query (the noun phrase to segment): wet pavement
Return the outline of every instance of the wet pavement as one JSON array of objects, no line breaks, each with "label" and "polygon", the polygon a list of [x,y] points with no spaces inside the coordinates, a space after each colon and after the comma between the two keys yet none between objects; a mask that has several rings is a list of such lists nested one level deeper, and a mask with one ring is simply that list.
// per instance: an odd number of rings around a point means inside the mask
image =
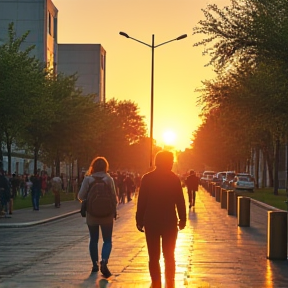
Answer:
[{"label": "wet pavement", "polygon": [[[220,203],[201,187],[196,196],[196,207],[187,210],[188,219],[186,228],[179,232],[175,254],[176,260],[176,288],[195,287],[199,288],[226,287],[232,288],[245,287],[288,287],[288,260],[267,260],[267,233],[268,211],[272,207],[261,205],[257,202],[251,201],[250,212],[250,227],[238,227],[237,222],[237,217],[227,213],[227,209],[221,209]],[[60,255],[54,260],[57,266],[49,270],[49,281],[43,276],[36,279],[20,277],[17,283],[25,283],[29,287],[70,287],[86,287],[137,288],[149,288],[150,281],[147,263],[148,259],[144,235],[136,230],[135,223],[136,198],[129,203],[119,205],[119,213],[120,217],[115,223],[113,238],[113,248],[108,266],[114,275],[110,280],[103,280],[99,274],[90,275],[90,265],[87,244],[88,238],[80,244],[84,251],[72,247],[73,255]],[[62,202],[61,208],[57,209],[52,205],[40,206],[40,210],[24,209],[14,211],[11,218],[0,218],[0,236],[2,228],[10,228],[19,229],[53,221],[66,217],[74,215],[78,221],[84,221],[79,214],[80,205],[78,201]],[[0,283],[0,287],[22,287],[15,285],[7,285]],[[77,268],[77,273],[75,267],[76,262],[81,263],[81,269]],[[163,268],[163,258],[160,264]],[[70,267],[73,261],[74,269]],[[186,189],[184,193],[187,201]],[[42,278],[44,285],[40,285]]]}]

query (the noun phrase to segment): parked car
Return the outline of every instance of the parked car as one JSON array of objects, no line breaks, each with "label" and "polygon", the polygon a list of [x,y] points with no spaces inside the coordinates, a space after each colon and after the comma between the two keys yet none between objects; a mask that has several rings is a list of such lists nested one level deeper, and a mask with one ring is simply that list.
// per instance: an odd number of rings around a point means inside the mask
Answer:
[{"label": "parked car", "polygon": [[250,190],[252,193],[255,187],[255,182],[254,178],[251,174],[245,173],[237,173],[234,178],[234,179],[230,181],[230,185],[232,189],[237,190]]},{"label": "parked car", "polygon": [[222,186],[223,180],[223,173],[225,172],[219,172],[215,174],[214,174],[212,179],[211,182],[215,182],[217,186]]},{"label": "parked car", "polygon": [[215,177],[213,177],[211,181],[211,182],[215,183],[216,186],[220,186],[221,188],[222,183],[222,179]]},{"label": "parked car", "polygon": [[235,171],[225,171],[220,173],[223,175],[223,181],[221,187],[227,189],[231,187],[230,182],[231,181],[233,180],[236,175]]},{"label": "parked car", "polygon": [[200,179],[200,183],[202,186],[205,182],[210,181],[212,180],[214,175],[215,175],[215,171],[204,171],[202,177]]}]

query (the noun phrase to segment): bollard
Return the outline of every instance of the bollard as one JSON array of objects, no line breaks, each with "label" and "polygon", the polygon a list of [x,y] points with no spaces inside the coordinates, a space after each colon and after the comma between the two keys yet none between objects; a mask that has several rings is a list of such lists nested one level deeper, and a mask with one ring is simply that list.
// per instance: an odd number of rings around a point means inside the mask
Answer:
[{"label": "bollard", "polygon": [[227,193],[227,209],[228,215],[235,215],[235,192],[232,190],[228,190]]},{"label": "bollard", "polygon": [[249,227],[250,225],[250,199],[249,197],[239,196],[238,198],[237,217],[238,222],[238,226],[245,227]]},{"label": "bollard", "polygon": [[220,197],[221,209],[227,209],[227,190],[222,188],[221,187]]},{"label": "bollard", "polygon": [[283,211],[268,211],[267,244],[267,258],[273,260],[287,260],[287,212]]},{"label": "bollard", "polygon": [[212,186],[213,186],[212,182],[209,182],[209,194],[212,195]]},{"label": "bollard", "polygon": [[218,202],[220,202],[220,195],[221,187],[220,186],[216,186],[215,189],[216,189],[215,192],[215,200]]},{"label": "bollard", "polygon": [[234,208],[235,206],[234,210],[235,208],[235,215],[237,216],[238,211],[237,213],[238,209],[238,197],[240,197],[239,194],[236,193],[238,192],[234,191],[235,195],[235,201],[234,206],[235,204]]},{"label": "bollard", "polygon": [[212,188],[211,192],[212,190],[211,196],[214,197],[215,197],[215,191],[216,183],[214,182],[212,182]]}]

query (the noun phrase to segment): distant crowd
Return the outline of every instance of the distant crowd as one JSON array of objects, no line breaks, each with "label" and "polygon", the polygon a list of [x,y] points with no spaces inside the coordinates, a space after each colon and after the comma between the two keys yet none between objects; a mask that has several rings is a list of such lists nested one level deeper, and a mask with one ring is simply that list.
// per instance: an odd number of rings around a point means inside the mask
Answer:
[{"label": "distant crowd", "polygon": [[[52,175],[48,175],[47,171],[39,171],[35,174],[18,175],[14,172],[11,176],[1,169],[0,174],[6,178],[8,185],[8,189],[0,188],[0,216],[10,217],[13,213],[13,205],[16,197],[26,198],[27,196],[31,197],[33,210],[39,210],[39,199],[47,194],[52,192],[55,196],[55,207],[60,208],[60,191],[71,192],[75,194],[75,199],[77,199],[77,195],[82,182],[85,176],[85,174],[78,180],[75,176],[72,180],[64,178],[62,173],[60,177],[55,177]],[[115,187],[119,204],[124,204],[131,201],[134,195],[137,191],[139,189],[141,176],[137,173],[125,172],[116,171],[118,172],[110,172],[111,177],[114,179]],[[56,187],[58,183],[61,187]],[[0,185],[5,186],[5,184],[0,184]]]}]

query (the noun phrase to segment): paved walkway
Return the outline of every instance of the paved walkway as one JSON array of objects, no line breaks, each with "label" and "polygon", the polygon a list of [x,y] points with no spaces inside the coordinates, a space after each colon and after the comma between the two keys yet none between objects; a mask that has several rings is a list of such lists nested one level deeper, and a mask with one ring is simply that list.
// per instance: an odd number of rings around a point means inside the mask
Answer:
[{"label": "paved walkway", "polygon": [[[228,214],[226,209],[221,209],[220,203],[202,188],[197,194],[196,207],[190,210],[187,209],[188,220],[186,228],[179,232],[175,254],[177,267],[175,276],[177,288],[193,287],[198,288],[227,287],[231,288],[254,287],[288,287],[288,260],[267,260],[267,211],[268,207],[262,207],[251,201],[251,210],[250,227],[238,227],[237,218]],[[109,266],[112,272],[116,274],[111,283],[103,279],[95,283],[95,278],[92,286],[88,278],[86,287],[139,288],[149,288],[149,276],[147,268],[147,251],[145,246],[139,251],[136,242],[145,243],[143,235],[135,229],[135,219],[136,199],[128,204],[118,206],[120,217],[116,222],[113,243],[113,249]],[[10,219],[0,218],[0,227],[17,227],[35,225],[65,217],[79,212],[80,204],[76,201],[63,202],[59,210],[52,205],[40,206],[39,212],[31,209],[16,210]],[[128,255],[131,259],[124,265],[120,261]],[[163,258],[160,263],[163,265]],[[184,188],[185,197],[187,196]],[[134,247],[132,241],[135,242]]]}]

